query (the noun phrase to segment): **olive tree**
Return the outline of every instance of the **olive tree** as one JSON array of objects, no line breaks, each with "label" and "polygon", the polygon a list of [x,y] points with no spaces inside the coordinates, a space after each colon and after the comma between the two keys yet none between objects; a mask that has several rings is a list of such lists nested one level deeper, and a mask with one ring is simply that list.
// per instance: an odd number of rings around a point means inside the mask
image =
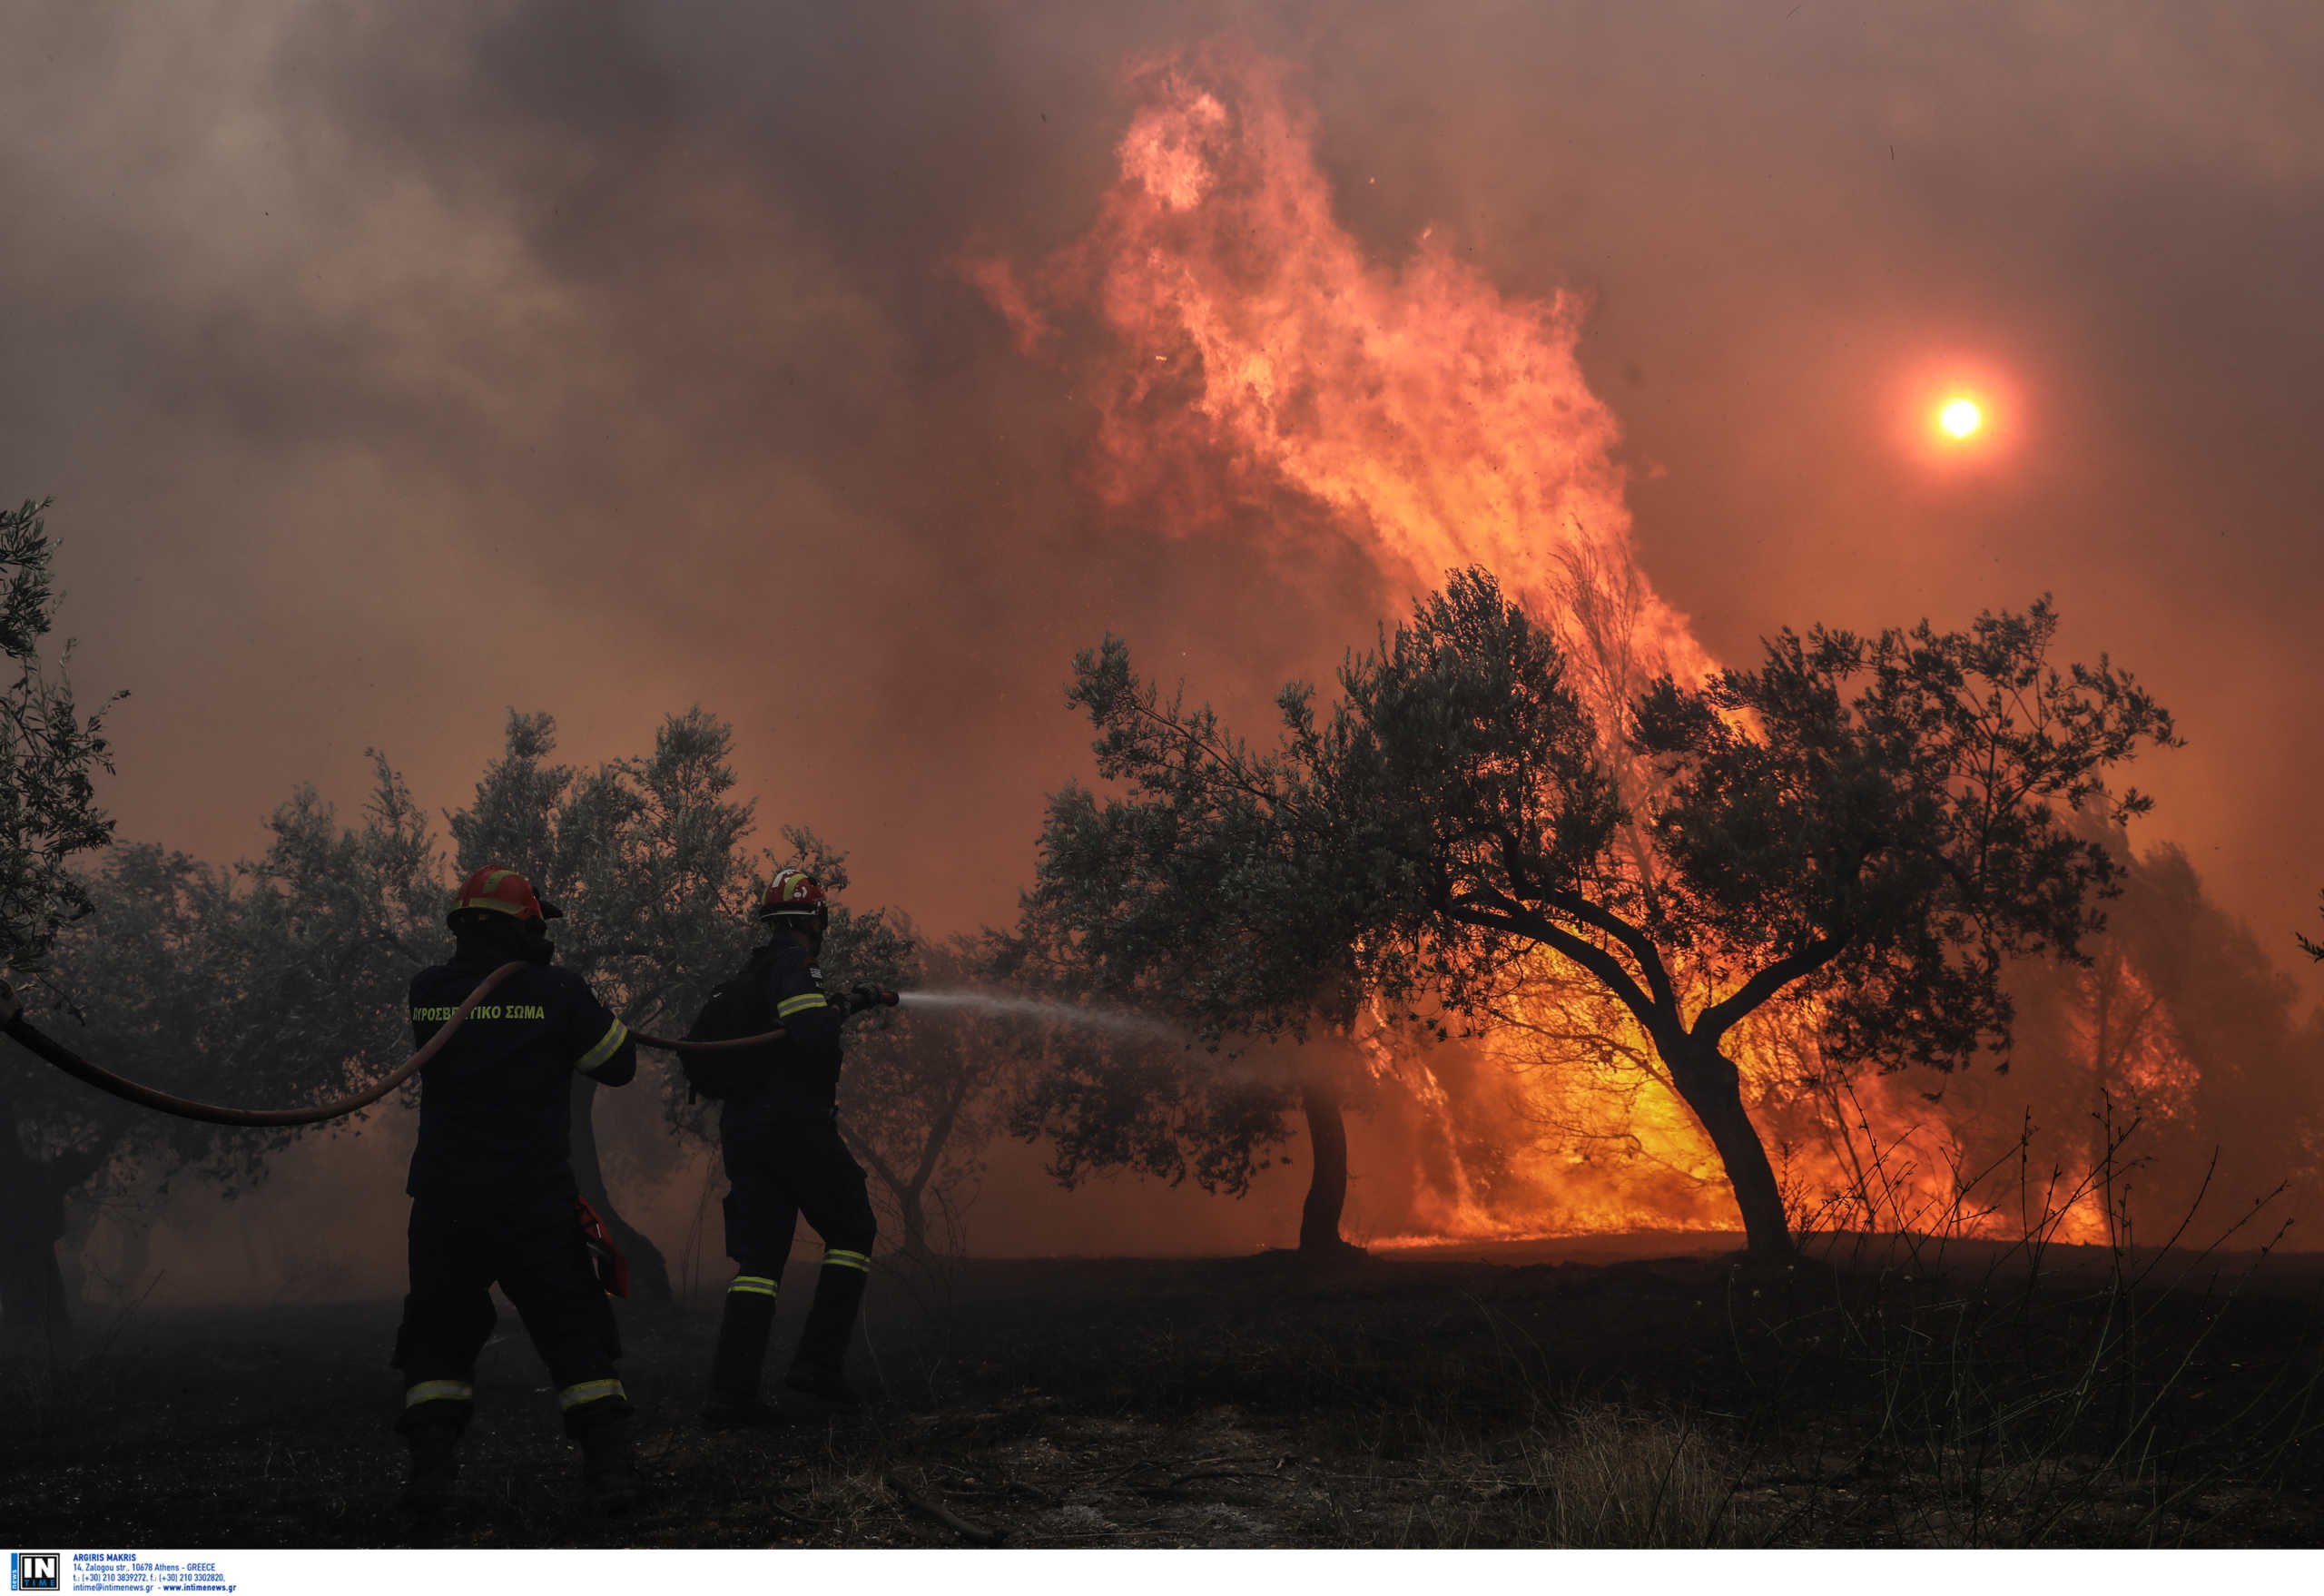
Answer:
[{"label": "olive tree", "polygon": [[[2102,778],[2143,747],[2174,743],[2168,714],[2112,665],[2052,666],[2056,618],[2046,599],[2022,615],[1984,615],[1966,631],[1780,632],[1756,669],[1720,671],[1697,688],[1664,677],[1633,700],[1606,736],[1573,685],[1555,635],[1478,568],[1459,573],[1340,672],[1341,701],[1321,716],[1306,686],[1285,689],[1276,746],[1258,751],[1138,678],[1118,639],[1078,658],[1070,698],[1092,717],[1099,774],[1127,790],[1106,799],[1072,785],[1052,797],[1022,930],[1040,965],[1094,991],[1181,1016],[1209,1038],[1349,1028],[1367,1004],[1425,1024],[1483,1010],[1516,961],[1552,956],[1570,964],[1631,1017],[1719,1156],[1754,1253],[1790,1249],[1784,1201],[1725,1043],[1738,1024],[1778,997],[1816,1006],[1827,1057],[1843,1068],[1956,1067],[2010,1034],[2004,961],[2044,952],[2076,959],[2121,867],[2073,824],[2077,810],[2098,807],[2118,823],[2149,806],[2133,790],[2109,798]],[[1610,769],[1606,747],[1616,735],[1654,774],[1633,814]]]}]

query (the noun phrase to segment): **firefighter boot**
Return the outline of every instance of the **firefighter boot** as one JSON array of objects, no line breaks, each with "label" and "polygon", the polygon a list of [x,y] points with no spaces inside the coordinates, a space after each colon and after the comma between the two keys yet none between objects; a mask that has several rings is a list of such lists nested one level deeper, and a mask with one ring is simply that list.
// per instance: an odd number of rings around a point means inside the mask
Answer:
[{"label": "firefighter boot", "polygon": [[793,1365],[785,1382],[787,1390],[806,1399],[811,1406],[826,1413],[856,1411],[862,1406],[862,1398],[845,1382],[844,1364],[868,1279],[868,1262],[855,1253],[827,1252]]},{"label": "firefighter boot", "polygon": [[761,1427],[782,1423],[781,1415],[759,1398],[760,1374],[777,1307],[776,1281],[773,1276],[741,1273],[731,1283],[725,1296],[721,1326],[713,1359],[709,1392],[700,1418],[711,1429]]},{"label": "firefighter boot", "polygon": [[401,1509],[418,1518],[435,1518],[448,1511],[454,1501],[458,1473],[457,1442],[463,1427],[460,1417],[444,1413],[409,1418],[399,1426],[409,1450],[409,1469],[400,1498]]},{"label": "firefighter boot", "polygon": [[583,1450],[583,1481],[587,1505],[594,1512],[609,1514],[625,1512],[635,1502],[640,1487],[635,1470],[633,1432],[635,1414],[625,1400],[616,1398],[588,1403],[573,1410],[567,1416],[568,1430]]}]

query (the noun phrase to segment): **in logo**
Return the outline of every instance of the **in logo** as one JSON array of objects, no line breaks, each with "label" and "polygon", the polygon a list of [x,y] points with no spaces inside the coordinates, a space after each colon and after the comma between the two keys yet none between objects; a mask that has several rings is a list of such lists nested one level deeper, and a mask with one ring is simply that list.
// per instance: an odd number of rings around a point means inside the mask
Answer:
[{"label": "in logo", "polygon": [[11,1590],[29,1591],[58,1591],[62,1589],[60,1576],[61,1560],[59,1552],[18,1552],[11,1555]]}]

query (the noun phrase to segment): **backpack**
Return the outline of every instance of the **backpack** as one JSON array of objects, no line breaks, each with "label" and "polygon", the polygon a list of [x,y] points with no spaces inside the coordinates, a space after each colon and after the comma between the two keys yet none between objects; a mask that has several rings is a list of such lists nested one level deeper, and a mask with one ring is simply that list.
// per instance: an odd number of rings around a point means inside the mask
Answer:
[{"label": "backpack", "polygon": [[[722,1040],[761,1034],[776,1029],[763,965],[754,959],[742,972],[714,989],[684,1037],[688,1040]],[[779,1042],[758,1048],[684,1051],[679,1056],[691,1095],[718,1101],[751,1097],[765,1083],[779,1057]]]}]

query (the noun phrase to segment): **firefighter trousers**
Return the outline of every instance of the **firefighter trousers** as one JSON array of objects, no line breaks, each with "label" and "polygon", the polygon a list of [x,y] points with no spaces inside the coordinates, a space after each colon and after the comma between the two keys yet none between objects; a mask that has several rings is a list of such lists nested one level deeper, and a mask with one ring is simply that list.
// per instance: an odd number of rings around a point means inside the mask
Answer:
[{"label": "firefighter trousers", "polygon": [[588,1256],[572,1197],[559,1194],[513,1206],[415,1199],[408,1235],[410,1286],[392,1363],[406,1377],[405,1407],[399,1429],[440,1425],[462,1430],[472,1408],[475,1360],[497,1321],[488,1290],[497,1282],[517,1308],[529,1337],[555,1380],[568,1433],[576,1434],[630,1410],[615,1366],[621,1351],[614,1315]]},{"label": "firefighter trousers", "polygon": [[739,1270],[729,1289],[728,1312],[735,1325],[731,1353],[723,1345],[713,1386],[742,1393],[752,1388],[784,1264],[802,1216],[824,1242],[824,1257],[797,1354],[797,1366],[837,1377],[861,1305],[877,1227],[863,1174],[830,1118],[739,1113],[729,1118],[722,1141],[730,1189],[724,1202],[726,1250]]}]

